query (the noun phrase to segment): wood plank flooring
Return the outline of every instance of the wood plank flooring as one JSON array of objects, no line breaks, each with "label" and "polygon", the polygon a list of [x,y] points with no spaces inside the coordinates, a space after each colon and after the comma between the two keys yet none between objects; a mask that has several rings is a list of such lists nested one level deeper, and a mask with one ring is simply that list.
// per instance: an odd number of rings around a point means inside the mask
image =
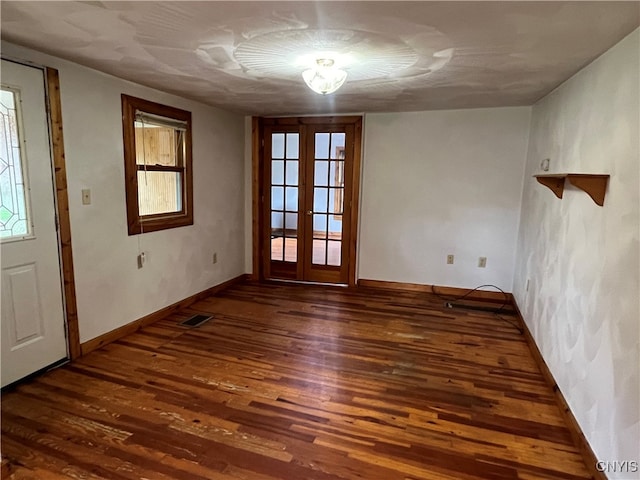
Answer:
[{"label": "wood plank flooring", "polygon": [[[522,336],[514,327],[489,313],[444,309],[441,300],[425,293],[309,286],[246,283],[235,286],[125,338],[2,395],[2,455],[9,460],[13,479],[54,479],[333,480],[585,479],[590,477],[555,404],[551,390],[541,376]],[[177,324],[193,313],[210,313],[215,318],[199,328],[189,329]]]}]

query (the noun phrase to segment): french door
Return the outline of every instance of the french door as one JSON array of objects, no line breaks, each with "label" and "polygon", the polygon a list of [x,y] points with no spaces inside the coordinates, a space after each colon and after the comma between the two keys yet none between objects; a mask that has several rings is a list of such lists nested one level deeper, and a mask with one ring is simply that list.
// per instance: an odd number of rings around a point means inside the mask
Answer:
[{"label": "french door", "polygon": [[263,277],[327,283],[347,284],[355,282],[355,244],[361,126],[361,117],[303,117],[299,118],[263,119],[262,180],[262,216],[263,234],[262,241]]}]

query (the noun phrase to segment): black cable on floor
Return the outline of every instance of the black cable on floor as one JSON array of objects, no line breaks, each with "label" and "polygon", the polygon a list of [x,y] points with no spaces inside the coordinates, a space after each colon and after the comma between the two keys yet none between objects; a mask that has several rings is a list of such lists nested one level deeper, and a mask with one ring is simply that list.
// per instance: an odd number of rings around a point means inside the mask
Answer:
[{"label": "black cable on floor", "polygon": [[503,297],[503,302],[501,306],[495,310],[490,312],[496,316],[499,319],[509,324],[518,330],[521,335],[524,334],[524,330],[516,323],[499,315],[509,302],[509,296],[499,287],[492,284],[484,284],[469,290],[467,293],[458,297],[453,297],[450,295],[444,296],[435,291],[434,285],[431,285],[431,293],[445,302],[445,306],[451,307],[451,302],[453,302],[465,299],[473,293],[485,287],[490,287],[495,289],[502,293]]}]

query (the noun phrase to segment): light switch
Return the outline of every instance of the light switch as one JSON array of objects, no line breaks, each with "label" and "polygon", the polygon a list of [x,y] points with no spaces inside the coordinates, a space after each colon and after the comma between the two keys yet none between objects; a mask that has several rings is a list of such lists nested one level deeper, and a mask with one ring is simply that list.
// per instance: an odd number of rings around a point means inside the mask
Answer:
[{"label": "light switch", "polygon": [[91,203],[91,193],[90,189],[83,189],[82,192],[82,204],[85,205],[90,205]]}]

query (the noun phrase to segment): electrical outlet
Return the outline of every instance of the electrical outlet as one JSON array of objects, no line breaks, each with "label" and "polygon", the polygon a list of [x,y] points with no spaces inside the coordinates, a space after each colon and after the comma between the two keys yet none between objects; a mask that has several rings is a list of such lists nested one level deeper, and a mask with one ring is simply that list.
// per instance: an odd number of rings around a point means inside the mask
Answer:
[{"label": "electrical outlet", "polygon": [[486,257],[479,257],[478,266],[480,268],[484,268],[486,267],[487,259]]},{"label": "electrical outlet", "polygon": [[143,267],[144,265],[146,260],[146,256],[145,252],[140,252],[137,257],[137,261],[138,269],[144,268]]},{"label": "electrical outlet", "polygon": [[212,263],[215,264],[217,263],[217,252],[214,252],[212,258]]},{"label": "electrical outlet", "polygon": [[454,255],[450,254],[451,255],[447,255],[447,264],[454,264]]}]

